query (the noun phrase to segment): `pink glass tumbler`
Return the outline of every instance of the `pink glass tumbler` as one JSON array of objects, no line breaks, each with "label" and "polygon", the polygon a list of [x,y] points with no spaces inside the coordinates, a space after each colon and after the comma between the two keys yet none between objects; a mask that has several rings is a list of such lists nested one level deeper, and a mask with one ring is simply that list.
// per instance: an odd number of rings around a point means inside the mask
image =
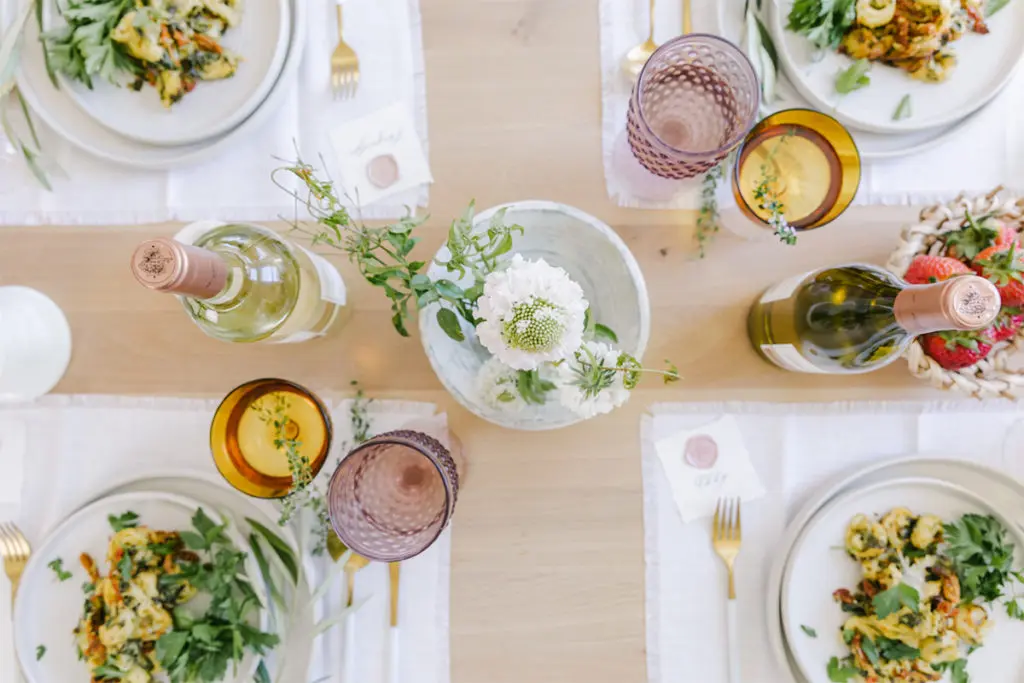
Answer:
[{"label": "pink glass tumbler", "polygon": [[[744,138],[755,123],[759,106],[760,88],[753,66],[740,49],[725,39],[707,34],[687,34],[668,41],[656,50],[642,70],[633,90],[628,110],[626,134],[631,160],[615,155],[621,164],[638,163],[654,185],[664,187],[664,179],[677,180],[695,177],[707,172],[726,157]],[[638,182],[637,173],[623,167],[623,173],[633,186]],[[645,194],[640,188],[636,193],[640,197]]]},{"label": "pink glass tumbler", "polygon": [[459,488],[459,473],[454,459],[448,449],[436,439],[421,432],[406,430],[385,433],[371,438],[350,452],[342,461],[330,480],[327,503],[332,527],[342,542],[356,553],[372,560],[383,562],[403,561],[423,552],[435,542],[447,525],[453,513]]}]

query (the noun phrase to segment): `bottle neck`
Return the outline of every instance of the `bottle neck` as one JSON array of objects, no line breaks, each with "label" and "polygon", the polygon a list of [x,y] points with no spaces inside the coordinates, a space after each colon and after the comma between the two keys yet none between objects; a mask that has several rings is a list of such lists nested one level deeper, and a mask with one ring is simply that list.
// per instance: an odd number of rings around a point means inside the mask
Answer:
[{"label": "bottle neck", "polygon": [[138,281],[145,286],[156,291],[169,292],[198,299],[219,300],[230,294],[232,283],[231,268],[225,259],[219,254],[210,250],[184,244],[171,239],[159,238],[142,243],[136,250],[132,259],[132,271]]},{"label": "bottle neck", "polygon": [[954,277],[947,281],[926,285],[909,285],[896,296],[893,310],[897,323],[910,334],[914,336],[944,330],[977,330],[991,325],[1000,310],[1000,298],[997,290],[988,280],[972,275]]}]

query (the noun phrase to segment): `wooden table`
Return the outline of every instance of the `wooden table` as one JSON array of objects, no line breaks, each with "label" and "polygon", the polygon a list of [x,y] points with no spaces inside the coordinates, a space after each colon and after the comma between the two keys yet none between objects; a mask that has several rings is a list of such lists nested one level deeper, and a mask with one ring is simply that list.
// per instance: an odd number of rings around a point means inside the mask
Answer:
[{"label": "wooden table", "polygon": [[654,309],[649,362],[673,358],[685,379],[670,389],[651,383],[615,414],[554,433],[510,433],[467,414],[443,393],[415,339],[401,339],[391,330],[385,297],[359,281],[351,266],[337,259],[353,294],[354,315],[346,327],[317,342],[291,347],[232,346],[208,339],[188,320],[174,299],[141,289],[129,274],[128,259],[134,245],[145,236],[172,234],[174,225],[123,228],[39,227],[0,230],[0,284],[26,284],[48,293],[68,313],[75,338],[73,362],[57,392],[221,396],[240,382],[259,376],[284,376],[319,390],[346,391],[355,379],[373,396],[436,401],[446,409],[471,458],[468,481],[459,503],[453,553],[452,658],[455,683],[554,682],[639,683],[645,679],[643,548],[638,424],[645,407],[655,401],[756,400],[783,401],[936,398],[940,395],[910,377],[901,362],[882,372],[856,377],[808,377],[777,371],[757,359],[744,333],[745,310],[758,292],[783,277],[818,266],[856,260],[883,264],[901,225],[916,214],[910,208],[857,208],[823,231],[801,236],[799,246],[741,242],[723,234],[703,262],[693,257],[693,214],[616,209],[606,196],[601,165],[597,3],[587,0],[427,0],[422,2],[429,88],[431,162],[436,181],[422,253],[431,253],[443,239],[448,222],[474,196],[481,208],[509,200],[543,198],[570,203],[609,222],[627,242],[645,271]]}]

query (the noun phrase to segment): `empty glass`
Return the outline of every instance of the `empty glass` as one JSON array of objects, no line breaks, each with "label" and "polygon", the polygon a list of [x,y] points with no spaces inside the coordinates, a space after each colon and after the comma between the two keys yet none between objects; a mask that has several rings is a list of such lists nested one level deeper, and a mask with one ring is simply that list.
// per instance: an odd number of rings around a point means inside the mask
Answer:
[{"label": "empty glass", "polygon": [[[758,110],[760,91],[756,74],[750,62],[740,49],[725,39],[707,34],[687,34],[666,42],[651,57],[644,67],[634,88],[628,110],[626,135],[631,156],[651,175],[650,184],[659,193],[667,186],[658,178],[679,180],[701,175],[723,160],[753,126]],[[628,165],[631,161],[622,154],[616,154],[617,163]],[[651,194],[641,187],[634,191],[639,197]],[[623,175],[632,179],[636,174],[623,167]]]},{"label": "empty glass", "polygon": [[375,436],[353,450],[343,459],[330,481],[327,503],[332,526],[342,542],[356,553],[369,559],[384,562],[402,561],[422,553],[439,537],[453,514],[459,487],[459,472],[452,454],[440,441],[419,431],[401,430]]}]

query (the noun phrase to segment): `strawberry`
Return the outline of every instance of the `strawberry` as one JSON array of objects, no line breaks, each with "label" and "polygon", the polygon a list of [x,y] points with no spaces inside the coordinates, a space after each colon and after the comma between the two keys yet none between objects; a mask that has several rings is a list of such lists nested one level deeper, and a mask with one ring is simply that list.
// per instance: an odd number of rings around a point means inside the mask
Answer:
[{"label": "strawberry", "polygon": [[1003,306],[1016,307],[1024,305],[1024,250],[1014,242],[1007,247],[994,246],[981,251],[973,261],[972,266],[977,273],[995,284],[1000,294]]},{"label": "strawberry", "polygon": [[1002,309],[994,324],[986,329],[982,334],[994,343],[1008,340],[1014,337],[1024,325],[1024,314],[1020,309],[1010,307]]},{"label": "strawberry", "polygon": [[992,344],[983,336],[976,332],[949,331],[922,335],[921,340],[925,353],[935,360],[944,368],[950,370],[957,370],[974,365],[988,355],[992,348]]},{"label": "strawberry", "polygon": [[948,234],[945,241],[948,255],[957,258],[967,261],[972,261],[981,251],[994,246],[1009,246],[1017,237],[1017,231],[988,215],[976,219],[968,212],[964,221],[959,230]]},{"label": "strawberry", "polygon": [[953,258],[938,256],[918,255],[912,261],[904,277],[905,281],[912,284],[925,284],[937,282],[948,279],[953,276],[971,272],[970,268],[958,260]]}]

